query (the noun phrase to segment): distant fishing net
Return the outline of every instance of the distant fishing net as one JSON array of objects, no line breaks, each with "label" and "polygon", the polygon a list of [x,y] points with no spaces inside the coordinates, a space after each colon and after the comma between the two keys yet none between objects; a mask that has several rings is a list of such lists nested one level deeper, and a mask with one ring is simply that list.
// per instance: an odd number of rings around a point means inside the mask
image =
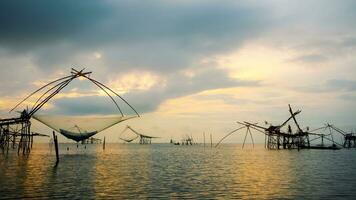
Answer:
[{"label": "distant fishing net", "polygon": [[66,137],[70,139],[74,140],[78,142],[82,140],[87,139],[92,136],[114,125],[126,120],[136,117],[135,115],[130,117],[118,115],[112,116],[65,116],[43,115],[39,115],[35,114],[37,115],[33,115],[33,118],[41,122],[51,128],[59,132]]},{"label": "distant fishing net", "polygon": [[[140,137],[140,143],[142,142],[142,138],[147,139],[158,138],[158,137],[146,135],[138,132],[131,127],[127,125],[125,129],[120,133],[120,135],[119,139],[120,139],[127,142],[131,142],[137,138]],[[122,135],[125,134],[125,136]]]},{"label": "distant fishing net", "polygon": [[125,126],[127,127],[120,133],[119,138],[120,139],[126,142],[128,142],[128,143],[133,141],[139,137],[139,134],[138,134],[129,128],[129,126]]}]

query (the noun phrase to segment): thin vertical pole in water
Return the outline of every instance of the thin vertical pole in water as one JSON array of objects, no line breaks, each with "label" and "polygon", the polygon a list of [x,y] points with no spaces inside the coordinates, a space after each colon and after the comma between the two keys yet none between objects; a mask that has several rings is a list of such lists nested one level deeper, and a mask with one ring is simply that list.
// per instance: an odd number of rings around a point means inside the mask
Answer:
[{"label": "thin vertical pole in water", "polygon": [[56,166],[58,164],[59,160],[58,144],[58,142],[57,135],[56,137],[54,130],[53,132],[53,137],[55,146],[56,158]]},{"label": "thin vertical pole in water", "polygon": [[[21,123],[21,134],[19,143],[18,148],[18,156],[20,152],[20,151],[22,147],[23,139],[23,132],[24,126],[23,128],[23,123]],[[9,130],[8,128],[7,130]]]},{"label": "thin vertical pole in water", "polygon": [[104,136],[103,145],[103,150],[105,150],[105,138]]},{"label": "thin vertical pole in water", "polygon": [[13,137],[13,141],[12,148],[15,149],[16,139],[16,134],[14,134]]},{"label": "thin vertical pole in water", "polygon": [[205,132],[203,132],[204,145],[204,149],[205,147]]},{"label": "thin vertical pole in water", "polygon": [[265,148],[267,148],[267,135],[265,133]]},{"label": "thin vertical pole in water", "polygon": [[213,145],[212,142],[212,134],[210,134],[210,137],[211,147],[211,149]]},{"label": "thin vertical pole in water", "polygon": [[31,149],[33,145],[33,135],[31,135]]}]

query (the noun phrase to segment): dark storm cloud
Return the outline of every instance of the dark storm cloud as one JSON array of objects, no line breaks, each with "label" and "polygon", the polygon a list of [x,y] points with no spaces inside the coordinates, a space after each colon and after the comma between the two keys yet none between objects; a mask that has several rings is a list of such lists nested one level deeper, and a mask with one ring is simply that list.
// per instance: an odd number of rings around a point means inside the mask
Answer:
[{"label": "dark storm cloud", "polygon": [[[210,89],[242,86],[257,85],[256,82],[234,80],[228,77],[227,72],[214,66],[202,66],[201,60],[210,56],[220,55],[235,49],[249,40],[254,38],[270,28],[272,13],[263,7],[242,1],[217,1],[213,0],[195,1],[172,1],[158,0],[146,1],[130,0],[114,1],[76,0],[50,1],[46,0],[30,1],[0,1],[0,57],[12,61],[8,63],[0,63],[1,75],[0,85],[6,85],[6,79],[22,80],[15,86],[1,88],[1,93],[7,93],[12,90],[21,91],[21,85],[29,91],[34,80],[47,80],[48,76],[59,70],[69,71],[71,66],[86,67],[95,72],[93,76],[104,82],[112,75],[123,74],[132,70],[142,70],[160,74],[167,79],[167,86],[163,89],[152,88],[148,91],[131,92],[125,96],[143,112],[153,111],[164,101],[168,99],[187,95]],[[78,100],[79,104],[73,102],[74,106],[69,106],[69,99],[58,100],[56,106],[63,106],[68,105],[69,109],[61,111],[69,112],[76,107],[84,113],[100,109],[104,112],[109,111],[100,104],[84,106],[92,102],[84,97]],[[179,74],[181,70],[187,68],[206,68],[192,79]],[[94,52],[99,52],[103,57],[97,61],[93,58]],[[32,77],[27,75],[32,73]]]},{"label": "dark storm cloud", "polygon": [[54,1],[41,0],[29,1],[5,0],[0,2],[0,22],[1,26],[0,33],[0,45],[6,48],[15,49],[19,51],[30,50],[38,46],[55,44],[58,40],[66,40],[73,37],[78,37],[79,33],[84,33],[89,30],[91,26],[96,24],[109,16],[112,11],[111,7],[107,5],[105,1],[86,0],[70,1],[72,0]]},{"label": "dark storm cloud", "polygon": [[105,41],[110,42],[117,40],[123,43],[140,42],[145,40],[158,39],[162,40],[173,38],[189,45],[194,45],[190,42],[198,43],[206,37],[221,37],[225,35],[245,35],[251,32],[250,28],[263,26],[263,14],[256,12],[262,9],[249,7],[243,4],[234,3],[230,1],[211,1],[184,3],[177,1],[163,1],[159,0],[149,1],[139,1],[135,0],[123,1],[109,1],[81,0],[73,1],[69,0],[57,1],[40,0],[30,1],[5,0],[0,2],[0,22],[2,26],[0,31],[1,43],[14,47],[29,44],[49,44],[62,39],[70,42],[86,44],[101,44]]},{"label": "dark storm cloud", "polygon": [[[80,0],[76,1],[64,0],[66,1],[27,1],[20,3],[16,1],[2,1],[0,8],[2,28],[0,32],[0,47],[16,51],[27,51],[33,56],[33,60],[41,67],[46,68],[79,63],[78,56],[99,49],[105,54],[105,63],[115,69],[118,62],[122,63],[119,68],[143,67],[158,70],[173,71],[178,67],[184,67],[205,56],[228,51],[232,49],[268,28],[270,22],[268,18],[271,14],[261,7],[248,6],[245,2],[227,1],[195,1],[189,2],[156,0],[152,1],[84,1]],[[81,59],[82,64],[87,62],[85,60]]]}]

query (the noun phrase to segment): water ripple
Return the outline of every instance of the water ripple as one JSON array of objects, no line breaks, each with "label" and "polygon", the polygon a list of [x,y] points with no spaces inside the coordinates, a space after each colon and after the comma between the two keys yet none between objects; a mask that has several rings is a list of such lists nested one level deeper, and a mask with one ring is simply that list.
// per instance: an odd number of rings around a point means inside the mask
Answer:
[{"label": "water ripple", "polygon": [[352,199],[356,194],[356,173],[354,169],[356,165],[355,150],[323,151],[314,150],[292,151],[268,151],[259,145],[255,149],[247,148],[242,151],[240,145],[225,145],[218,149],[203,148],[202,146],[175,146],[159,144],[151,145],[138,145],[108,144],[105,151],[98,145],[87,145],[86,150],[82,145],[78,149],[73,144],[60,144],[60,164],[54,168],[55,157],[46,144],[36,144],[29,156],[18,156],[16,152],[10,152],[8,156],[0,155],[0,199],[32,198],[37,199],[60,199],[64,198],[75,199],[168,199],[295,199]]}]

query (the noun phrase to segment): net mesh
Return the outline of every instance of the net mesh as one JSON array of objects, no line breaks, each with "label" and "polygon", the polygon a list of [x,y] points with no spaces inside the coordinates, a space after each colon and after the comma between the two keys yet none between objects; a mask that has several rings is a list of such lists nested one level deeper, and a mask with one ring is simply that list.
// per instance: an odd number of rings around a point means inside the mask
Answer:
[{"label": "net mesh", "polygon": [[119,138],[120,139],[127,142],[131,142],[139,137],[139,135],[134,132],[126,126],[126,128],[120,133]]},{"label": "net mesh", "polygon": [[123,116],[119,115],[111,116],[68,116],[60,115],[62,116],[46,115],[37,115],[37,114],[32,117],[37,120],[51,128],[59,132],[63,135],[70,139],[78,141],[89,138],[97,133],[102,131],[116,124],[129,119],[136,117],[137,116]]}]

